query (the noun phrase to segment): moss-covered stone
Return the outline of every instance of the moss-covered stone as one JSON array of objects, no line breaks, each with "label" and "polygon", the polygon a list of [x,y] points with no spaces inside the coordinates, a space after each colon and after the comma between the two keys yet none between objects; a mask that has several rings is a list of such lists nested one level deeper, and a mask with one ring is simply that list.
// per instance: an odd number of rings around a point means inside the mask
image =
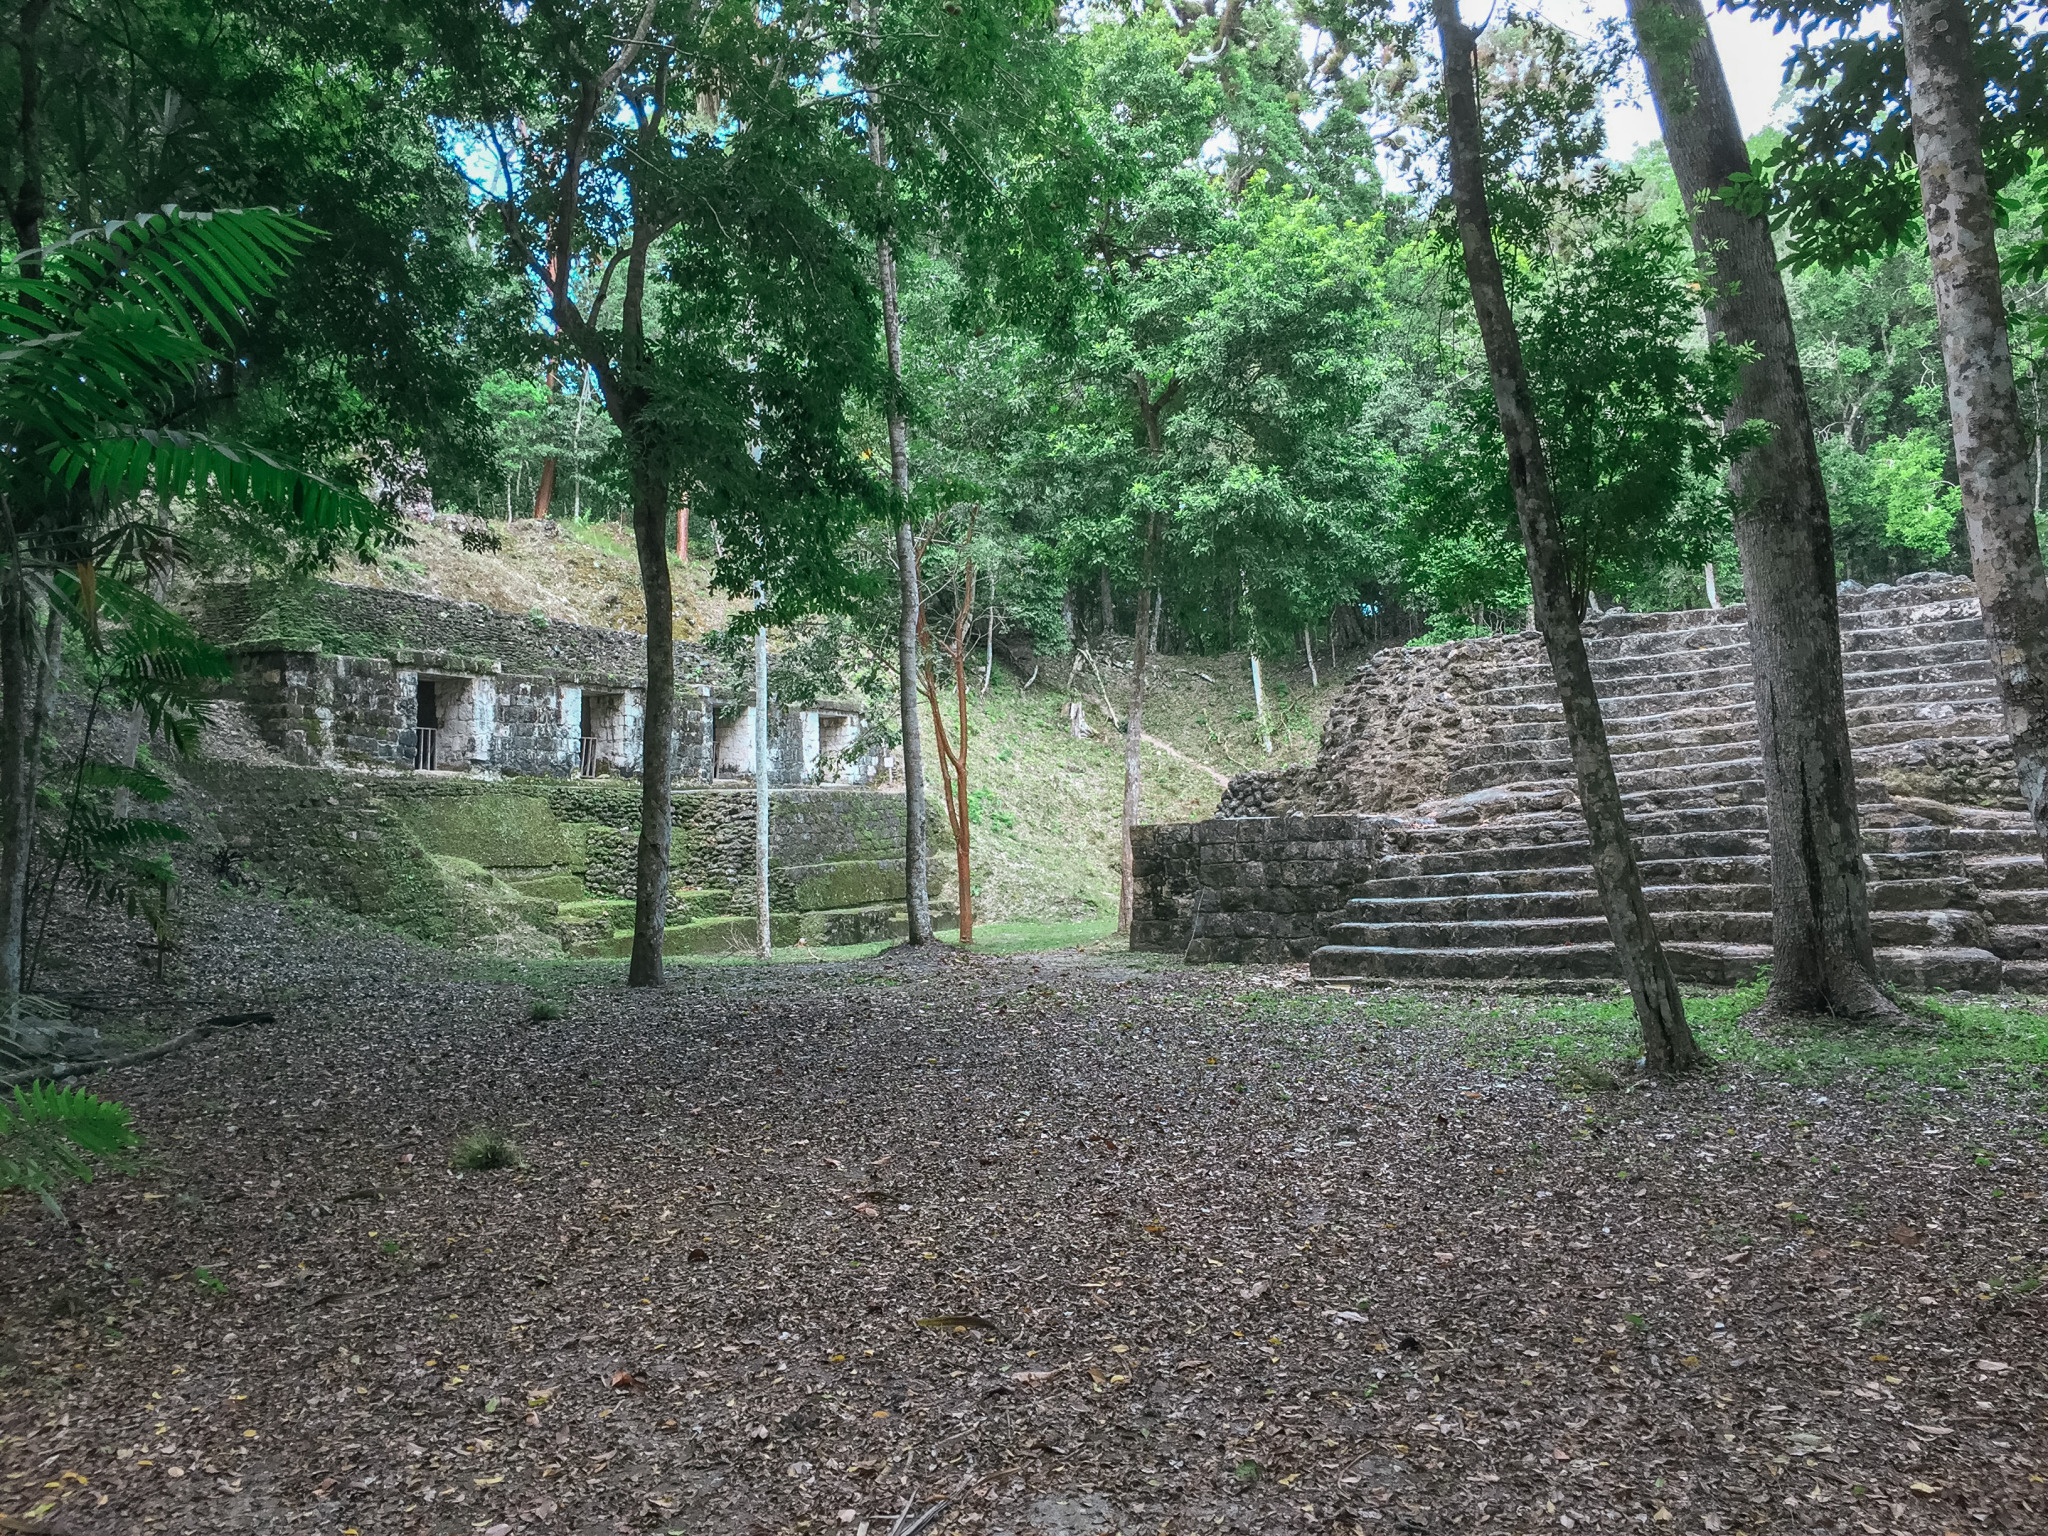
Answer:
[{"label": "moss-covered stone", "polygon": [[899,858],[832,862],[786,867],[773,873],[771,889],[785,900],[779,903],[803,912],[868,906],[902,898],[905,878],[903,860]]},{"label": "moss-covered stone", "polygon": [[567,905],[588,899],[589,894],[579,875],[564,872],[512,880],[510,885],[521,894]]},{"label": "moss-covered stone", "polygon": [[469,793],[440,794],[414,799],[400,812],[411,832],[430,853],[460,858],[495,869],[545,870],[582,867],[579,852],[540,797],[488,785]]}]

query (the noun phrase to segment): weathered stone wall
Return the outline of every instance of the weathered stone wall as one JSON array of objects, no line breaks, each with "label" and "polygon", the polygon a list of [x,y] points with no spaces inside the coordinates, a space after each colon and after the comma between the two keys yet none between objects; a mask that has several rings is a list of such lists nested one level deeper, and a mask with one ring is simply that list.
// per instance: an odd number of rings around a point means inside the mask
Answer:
[{"label": "weathered stone wall", "polygon": [[[506,613],[479,604],[327,582],[227,583],[201,586],[192,597],[193,618],[203,636],[229,650],[312,652],[400,661],[417,668],[462,674],[501,672],[596,684],[641,685],[646,678],[645,636]],[[713,660],[693,645],[676,646],[676,674],[679,684],[715,684]]]},{"label": "weathered stone wall", "polygon": [[[219,875],[251,879],[277,894],[317,897],[433,942],[458,943],[522,928],[546,937],[563,901],[591,906],[632,899],[640,787],[627,781],[488,780],[420,775],[371,776],[300,767],[262,767],[202,760],[189,764],[188,780],[199,795],[200,858],[214,862]],[[903,893],[903,810],[901,797],[854,789],[814,788],[771,792],[770,903],[778,911],[810,916],[899,904]],[[676,793],[671,913],[678,921],[752,911],[754,802],[751,790],[702,788]],[[813,941],[850,942],[876,933],[837,934],[846,924],[827,922]]]},{"label": "weathered stone wall", "polygon": [[1304,958],[1322,944],[1330,926],[1342,917],[1346,902],[1371,875],[1380,850],[1382,817],[1357,815],[1291,816],[1260,818],[1218,818],[1198,823],[1145,825],[1133,830],[1135,889],[1131,949],[1183,953],[1188,963],[1281,961]]},{"label": "weathered stone wall", "polygon": [[[216,585],[200,589],[194,600],[201,632],[228,649],[234,668],[233,687],[264,740],[289,760],[308,766],[412,768],[416,762],[419,680],[428,676],[443,686],[437,769],[569,778],[578,773],[585,697],[617,701],[595,731],[603,770],[637,776],[644,742],[644,637],[528,618],[477,605],[329,583]],[[751,714],[744,700],[722,704],[714,660],[692,646],[678,646],[674,778],[707,783],[719,777],[715,746],[720,722]],[[770,784],[803,785],[818,766],[818,709],[777,707],[769,728]],[[875,763],[835,764],[837,778],[859,782],[873,776]],[[751,746],[741,776],[751,780]]]}]

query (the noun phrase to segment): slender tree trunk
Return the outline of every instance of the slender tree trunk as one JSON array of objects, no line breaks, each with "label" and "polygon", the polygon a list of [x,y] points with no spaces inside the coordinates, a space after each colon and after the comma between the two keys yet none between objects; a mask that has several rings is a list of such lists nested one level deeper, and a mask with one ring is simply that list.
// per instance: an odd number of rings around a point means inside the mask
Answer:
[{"label": "slender tree trunk", "polygon": [[[956,876],[959,895],[959,942],[971,944],[974,919],[971,880],[971,826],[969,793],[966,655],[975,576],[973,561],[965,564],[965,596],[956,617],[950,647],[936,647],[924,636],[922,684],[932,716],[945,810],[955,842]],[[952,666],[957,729],[949,733],[941,707],[935,657],[943,650]]]},{"label": "slender tree trunk", "polygon": [[34,656],[32,615],[18,570],[9,570],[0,592],[0,818],[0,956],[0,1038],[18,1021],[27,911],[29,855],[33,839],[33,778],[34,748],[31,731]]},{"label": "slender tree trunk", "polygon": [[[27,253],[41,248],[41,225],[47,209],[40,135],[41,76],[38,31],[50,8],[50,0],[26,0],[19,9],[16,39],[19,105],[17,138],[20,172],[15,194],[9,201],[9,217],[18,252]],[[21,261],[22,275],[34,277],[41,274],[41,261],[36,257]]]},{"label": "slender tree trunk", "polygon": [[[922,615],[915,541],[909,522],[910,481],[907,454],[907,425],[902,406],[902,353],[896,260],[890,238],[885,234],[877,239],[877,267],[883,305],[884,334],[890,389],[887,410],[892,486],[897,501],[895,538],[899,583],[899,707],[905,789],[905,870],[909,944],[922,946],[933,940],[929,888],[929,849],[921,731],[917,706],[919,668],[918,641]],[[881,114],[870,106],[869,155],[878,169],[887,170],[887,151]]]},{"label": "slender tree trunk", "polygon": [[1272,739],[1265,708],[1261,662],[1254,652],[1250,657],[1250,668],[1254,695],[1255,713],[1261,734],[1264,753],[1269,756],[1273,753]]},{"label": "slender tree trunk", "polygon": [[673,597],[666,548],[668,489],[661,477],[642,466],[635,469],[634,534],[647,620],[647,684],[645,693],[641,817],[636,860],[634,940],[628,975],[628,986],[657,987],[663,984],[666,913],[670,883],[673,753],[677,710],[674,659]]},{"label": "slender tree trunk", "polygon": [[[769,877],[770,791],[768,648],[766,627],[757,625],[755,640],[754,690],[755,718],[755,851],[757,954],[763,961],[770,958],[772,941],[771,896]],[[757,607],[765,600],[757,599]]]},{"label": "slender tree trunk", "polygon": [[545,520],[549,514],[557,473],[557,458],[551,454],[544,459],[539,479],[532,517],[536,520]]},{"label": "slender tree trunk", "polygon": [[1704,566],[1705,592],[1710,609],[1719,610],[1722,606],[1718,592],[1715,565],[1708,561]]},{"label": "slender tree trunk", "polygon": [[1312,636],[1309,628],[1305,626],[1303,631],[1304,647],[1306,657],[1311,676],[1311,683],[1312,689],[1319,689],[1319,680],[1313,648]]},{"label": "slender tree trunk", "polygon": [[2022,792],[2038,834],[2048,841],[2048,591],[2029,485],[2027,432],[2015,383],[1995,235],[1998,211],[1986,177],[1981,140],[1982,87],[1972,60],[1972,12],[1956,0],[1895,0],[1892,11],[1904,35],[1910,90],[1914,152],[1921,189],[1961,496],[1991,663],[1997,677]]},{"label": "slender tree trunk", "polygon": [[1587,826],[1596,885],[1643,1033],[1646,1067],[1659,1074],[1692,1068],[1705,1060],[1690,1031],[1679,991],[1658,940],[1644,896],[1569,579],[1567,554],[1491,227],[1484,180],[1472,33],[1458,17],[1457,0],[1433,0],[1441,37],[1451,169],[1459,236],[1504,436],[1538,620],[1560,696]]},{"label": "slender tree trunk", "polygon": [[1106,566],[1099,569],[1098,575],[1099,585],[1099,602],[1101,614],[1102,633],[1105,638],[1116,634],[1114,602],[1110,575]]},{"label": "slender tree trunk", "polygon": [[[1123,799],[1121,811],[1121,865],[1117,933],[1129,936],[1135,904],[1135,875],[1133,835],[1142,813],[1142,764],[1143,722],[1150,635],[1146,618],[1150,611],[1156,577],[1159,518],[1156,508],[1148,516],[1134,635],[1133,684],[1125,722]],[[1148,432],[1155,442],[1154,458],[1159,457],[1157,423],[1148,421]]]},{"label": "slender tree trunk", "polygon": [[992,682],[993,652],[993,637],[997,621],[996,597],[997,593],[997,572],[992,570],[990,576],[990,604],[986,624],[984,672],[981,688],[982,695],[986,697]]},{"label": "slender tree trunk", "polygon": [[1853,759],[1845,709],[1832,530],[1788,305],[1768,224],[1720,197],[1732,177],[1750,172],[1751,164],[1700,0],[1631,0],[1630,13],[1678,185],[1690,214],[1694,246],[1712,274],[1702,293],[1707,331],[1749,351],[1727,419],[1730,430],[1757,420],[1771,425],[1771,438],[1736,461],[1730,479],[1745,596],[1771,853],[1773,962],[1769,1002],[1777,1011],[1875,1018],[1897,1015],[1876,982]]},{"label": "slender tree trunk", "polygon": [[689,566],[688,537],[689,532],[690,504],[689,496],[686,494],[679,498],[676,515],[677,528],[676,551],[679,564],[685,567]]}]

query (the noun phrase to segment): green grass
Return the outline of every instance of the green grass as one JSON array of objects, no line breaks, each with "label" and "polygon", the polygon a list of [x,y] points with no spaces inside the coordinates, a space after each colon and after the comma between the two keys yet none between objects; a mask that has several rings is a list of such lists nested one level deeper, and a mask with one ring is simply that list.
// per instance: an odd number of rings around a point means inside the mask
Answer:
[{"label": "green grass", "polygon": [[[1918,999],[1924,1028],[1815,1024],[1748,1023],[1741,1017],[1763,1001],[1765,981],[1731,991],[1688,994],[1687,1013],[1697,1037],[1714,1060],[1796,1083],[1822,1082],[1852,1074],[1896,1075],[1926,1085],[1961,1087],[1967,1074],[2013,1075],[2048,1066],[2048,1016],[2039,1000],[1987,998],[1963,1003]],[[1536,1009],[1531,1019],[1549,1030],[1505,1045],[1506,1054],[1529,1062],[1544,1057],[1591,1062],[1633,1058],[1639,1054],[1637,1028],[1628,998],[1553,1003]]]},{"label": "green grass", "polygon": [[[969,794],[976,910],[991,919],[1101,921],[1114,913],[1117,899],[1124,736],[1111,722],[1096,675],[1085,663],[1075,672],[1072,697],[1085,705],[1091,736],[1073,738],[1064,715],[1070,659],[1048,656],[1032,689],[999,668],[988,695],[975,688],[970,700]],[[1148,822],[1194,821],[1214,816],[1223,779],[1249,770],[1281,767],[1313,757],[1327,710],[1338,691],[1326,669],[1321,688],[1311,688],[1299,658],[1264,669],[1275,752],[1266,756],[1251,705],[1248,663],[1243,656],[1191,657],[1169,655],[1150,673],[1144,719],[1142,818]],[[1102,673],[1119,723],[1128,708],[1129,673],[1105,666]],[[936,825],[944,824],[935,767],[928,789]]]},{"label": "green grass", "polygon": [[463,1171],[494,1171],[521,1167],[524,1161],[521,1151],[515,1144],[501,1133],[491,1129],[478,1129],[465,1135],[458,1140],[451,1155],[451,1167]]}]

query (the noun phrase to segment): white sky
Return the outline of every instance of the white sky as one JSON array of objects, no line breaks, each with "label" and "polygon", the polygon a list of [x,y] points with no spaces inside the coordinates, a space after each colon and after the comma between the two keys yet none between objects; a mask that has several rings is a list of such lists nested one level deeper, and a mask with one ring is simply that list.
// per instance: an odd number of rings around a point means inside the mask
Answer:
[{"label": "white sky", "polygon": [[[1711,0],[1706,0],[1711,27],[1745,137],[1766,126],[1783,90],[1783,65],[1793,43],[1792,33],[1775,34],[1769,23],[1751,18],[1747,12],[1731,13],[1715,9]],[[1660,137],[1655,115],[1637,64],[1631,97],[1610,102],[1608,124],[1611,157],[1624,161],[1641,145]],[[1555,24],[1588,35],[1602,19],[1626,20],[1624,0],[1539,0],[1534,8]],[[1476,19],[1477,0],[1467,0],[1467,20]]]}]

